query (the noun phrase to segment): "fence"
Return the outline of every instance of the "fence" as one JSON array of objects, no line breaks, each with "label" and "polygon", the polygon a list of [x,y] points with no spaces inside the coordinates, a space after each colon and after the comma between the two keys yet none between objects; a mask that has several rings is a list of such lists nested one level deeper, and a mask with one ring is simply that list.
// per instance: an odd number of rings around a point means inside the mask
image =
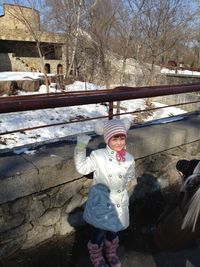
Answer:
[{"label": "fence", "polygon": [[162,107],[150,108],[142,110],[135,110],[127,112],[120,113],[119,111],[114,114],[114,107],[113,102],[115,101],[119,102],[119,101],[143,98],[147,98],[170,95],[186,93],[191,92],[200,92],[200,82],[195,84],[176,85],[170,86],[164,86],[142,87],[117,87],[113,89],[83,91],[67,92],[57,93],[41,94],[20,96],[0,97],[0,113],[6,113],[24,111],[42,109],[61,107],[83,105],[101,103],[109,103],[109,110],[107,116],[95,117],[88,118],[84,119],[80,119],[75,121],[71,121],[49,124],[28,128],[19,129],[0,133],[0,136],[12,133],[23,131],[28,131],[36,129],[48,127],[74,123],[78,121],[87,121],[107,117],[111,119],[115,116],[145,112],[146,111],[152,111],[165,108],[184,105],[198,103],[200,102],[200,100],[190,102],[186,102],[177,104],[169,105]]}]

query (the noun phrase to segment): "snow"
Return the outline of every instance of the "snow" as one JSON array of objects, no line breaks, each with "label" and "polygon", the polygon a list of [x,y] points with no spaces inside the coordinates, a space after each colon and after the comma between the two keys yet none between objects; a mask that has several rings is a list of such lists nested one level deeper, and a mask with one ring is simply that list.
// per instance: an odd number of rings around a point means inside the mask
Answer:
[{"label": "snow", "polygon": [[172,74],[185,75],[196,76],[200,76],[200,72],[197,71],[183,70],[180,69],[176,71],[175,70],[171,70],[166,68],[162,68],[161,71],[161,73],[166,74]]},{"label": "snow", "polygon": [[44,76],[45,75],[39,72],[0,72],[0,79],[1,81],[18,80],[24,80],[31,79],[29,80],[36,79],[40,78]]},{"label": "snow", "polygon": [[[106,105],[96,104],[91,104],[89,105],[75,106],[41,110],[19,112],[15,113],[0,114],[0,133],[26,128],[65,122],[71,121],[72,123],[42,128],[29,131],[24,131],[2,135],[0,135],[0,152],[7,151],[13,149],[15,153],[19,154],[24,153],[34,153],[34,150],[30,149],[31,144],[42,144],[57,141],[61,139],[67,139],[72,141],[76,141],[76,135],[82,132],[90,133],[94,132],[94,124],[97,120],[93,120],[82,122],[75,122],[79,119],[103,116],[108,116],[108,108]],[[0,75],[0,80],[6,80],[27,79],[28,76],[31,79],[37,79],[39,74],[40,77],[42,73],[24,72],[2,72]],[[177,108],[170,107],[154,111],[152,116],[147,117],[146,121],[165,118],[171,116],[186,113],[182,110]],[[133,100],[121,101],[122,112],[127,112],[146,108],[145,99],[137,99]],[[66,86],[65,90],[68,91],[92,90],[105,89],[94,84],[77,81],[72,84]],[[134,119],[137,115],[133,115],[127,114],[122,117],[128,117],[134,124]],[[51,84],[50,88],[50,92],[60,92],[55,88],[55,84]],[[46,93],[46,87],[42,84],[38,93]],[[36,94],[34,93],[18,92],[19,95],[32,94]],[[161,106],[165,106],[158,103],[153,103],[156,107]]]}]

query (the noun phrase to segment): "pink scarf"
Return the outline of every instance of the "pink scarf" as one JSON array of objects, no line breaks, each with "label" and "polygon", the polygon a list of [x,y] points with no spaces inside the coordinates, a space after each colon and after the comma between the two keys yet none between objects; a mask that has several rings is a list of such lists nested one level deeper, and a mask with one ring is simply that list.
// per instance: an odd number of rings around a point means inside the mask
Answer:
[{"label": "pink scarf", "polygon": [[116,157],[117,161],[122,162],[120,161],[125,161],[125,157],[126,151],[127,150],[123,149],[120,151],[116,152]]}]

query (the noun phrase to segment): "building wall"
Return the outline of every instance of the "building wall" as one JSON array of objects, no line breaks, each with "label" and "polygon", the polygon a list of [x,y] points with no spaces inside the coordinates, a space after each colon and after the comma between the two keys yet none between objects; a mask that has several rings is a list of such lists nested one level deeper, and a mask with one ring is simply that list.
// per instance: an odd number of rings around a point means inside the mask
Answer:
[{"label": "building wall", "polygon": [[[23,15],[18,15],[23,13],[26,19],[31,25],[33,30],[41,44],[41,48],[45,51],[52,51],[44,55],[45,64],[50,64],[50,68],[52,73],[57,73],[57,67],[60,63],[63,67],[63,73],[66,73],[64,68],[66,59],[64,46],[65,40],[64,36],[62,34],[40,31],[39,12],[33,9],[19,6],[15,5],[4,4],[4,10],[5,14],[2,16],[0,16],[0,71],[26,71],[37,70],[41,71],[41,64],[36,47],[35,37],[28,30],[23,23],[22,23],[16,18]],[[55,53],[51,53],[54,48],[55,46]],[[49,58],[49,60],[45,59]]]},{"label": "building wall", "polygon": [[[0,71],[34,71],[41,72],[41,63],[40,59],[33,57],[35,58],[29,57],[16,57],[13,53],[5,54],[0,53]],[[57,73],[57,69],[59,64],[61,64],[63,67],[63,73],[65,73],[65,64],[64,60],[45,60],[44,58],[44,63],[50,65],[50,73],[58,74]]]},{"label": "building wall", "polygon": [[8,30],[6,31],[13,30],[26,31],[26,26],[17,18],[21,17],[23,19],[24,16],[34,28],[35,30],[39,30],[40,25],[40,21],[39,12],[34,9],[16,5],[4,4],[4,15],[0,17],[0,28],[3,29]]},{"label": "building wall", "polygon": [[31,41],[35,41],[32,34],[30,33],[24,23],[22,23],[19,19],[22,15],[19,14],[23,13],[26,21],[27,19],[38,39],[42,42],[56,43],[60,43],[63,44],[64,42],[64,36],[61,34],[42,31],[40,31],[39,12],[35,10],[30,8],[13,5],[4,4],[5,15],[1,16],[0,17],[0,40],[12,40]]}]

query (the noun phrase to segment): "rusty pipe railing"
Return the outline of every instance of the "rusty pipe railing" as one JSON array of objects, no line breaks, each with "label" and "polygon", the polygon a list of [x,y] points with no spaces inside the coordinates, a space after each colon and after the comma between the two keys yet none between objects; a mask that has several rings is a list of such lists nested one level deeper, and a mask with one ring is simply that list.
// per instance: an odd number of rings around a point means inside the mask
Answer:
[{"label": "rusty pipe railing", "polygon": [[[45,128],[54,126],[58,126],[70,124],[80,122],[89,121],[99,119],[108,118],[109,116],[110,115],[101,116],[89,118],[81,119],[77,119],[66,121],[56,123],[41,125],[33,127],[25,128],[20,128],[16,130],[6,131],[7,132],[0,133],[0,136],[11,134],[19,132],[23,132],[35,130]],[[148,111],[153,111],[167,108],[172,107],[174,107],[183,105],[199,103],[200,101],[191,101],[193,102],[188,102],[177,104],[165,106],[159,107],[149,108]],[[144,110],[137,110],[126,112],[121,113],[117,114],[113,114],[113,111],[112,114],[113,117],[121,115],[119,116],[130,114],[134,115],[133,114],[145,112],[148,110],[146,109],[142,109]]]},{"label": "rusty pipe railing", "polygon": [[102,90],[82,91],[62,93],[48,94],[43,94],[24,96],[18,96],[4,97],[0,98],[0,113],[5,113],[32,110],[52,108],[61,107],[82,105],[106,102],[112,103],[114,101],[130,100],[131,99],[146,98],[167,95],[178,94],[192,92],[196,92],[200,91],[200,83],[195,84],[178,85],[164,86],[142,87],[133,88],[135,87],[117,87],[113,89]]}]

